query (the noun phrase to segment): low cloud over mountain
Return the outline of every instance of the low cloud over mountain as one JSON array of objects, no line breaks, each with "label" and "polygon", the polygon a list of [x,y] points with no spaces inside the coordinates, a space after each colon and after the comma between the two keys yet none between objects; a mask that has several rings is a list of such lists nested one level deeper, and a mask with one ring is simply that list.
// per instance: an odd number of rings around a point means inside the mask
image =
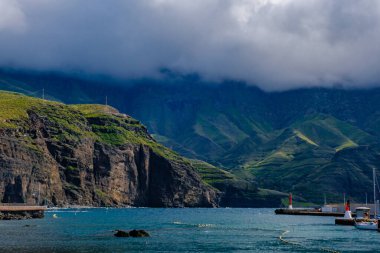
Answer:
[{"label": "low cloud over mountain", "polygon": [[187,73],[195,72],[210,80],[231,79],[243,80],[267,90],[280,90],[304,86],[329,86],[339,84],[357,87],[364,87],[378,85],[380,78],[380,2],[376,0],[194,0],[93,0],[89,1],[69,0],[0,0],[0,66],[44,70],[82,71],[87,73],[102,74],[123,78],[158,77],[160,67]]}]

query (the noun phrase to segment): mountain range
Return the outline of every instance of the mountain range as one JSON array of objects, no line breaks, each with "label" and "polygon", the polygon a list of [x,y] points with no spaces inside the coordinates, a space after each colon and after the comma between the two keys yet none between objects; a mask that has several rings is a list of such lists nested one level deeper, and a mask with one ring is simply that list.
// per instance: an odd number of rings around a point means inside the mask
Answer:
[{"label": "mountain range", "polygon": [[0,89],[15,91],[40,97],[44,88],[46,98],[71,104],[84,103],[106,103],[110,105],[142,122],[157,141],[191,159],[203,160],[212,165],[203,166],[209,168],[221,168],[232,176],[254,184],[261,188],[285,192],[292,192],[309,202],[322,203],[325,195],[329,201],[342,201],[343,193],[355,201],[364,201],[366,191],[370,195],[372,184],[372,167],[380,168],[380,132],[380,89],[346,89],[338,86],[333,88],[313,88],[274,92],[267,92],[241,82],[227,81],[220,83],[205,82],[197,75],[181,75],[165,71],[163,78],[157,80],[146,79],[123,81],[100,77],[93,77],[46,72],[37,72],[2,70],[0,74]]}]

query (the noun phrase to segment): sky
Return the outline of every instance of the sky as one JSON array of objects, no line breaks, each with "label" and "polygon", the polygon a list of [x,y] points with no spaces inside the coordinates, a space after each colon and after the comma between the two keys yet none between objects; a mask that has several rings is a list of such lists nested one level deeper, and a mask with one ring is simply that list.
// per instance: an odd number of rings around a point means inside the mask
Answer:
[{"label": "sky", "polygon": [[107,75],[119,78],[160,78],[159,69],[166,68],[183,73],[199,73],[205,80],[218,81],[226,79],[243,81],[260,87],[265,90],[284,90],[301,87],[342,85],[349,87],[366,87],[380,85],[380,1],[376,0],[218,0],[0,0],[0,66],[36,70],[50,70]]}]

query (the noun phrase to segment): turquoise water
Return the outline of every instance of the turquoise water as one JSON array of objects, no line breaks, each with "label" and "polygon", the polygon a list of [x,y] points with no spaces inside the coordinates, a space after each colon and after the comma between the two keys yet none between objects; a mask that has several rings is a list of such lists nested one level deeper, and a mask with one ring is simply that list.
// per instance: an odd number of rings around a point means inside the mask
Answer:
[{"label": "turquoise water", "polygon": [[[10,221],[0,221],[0,252],[327,252],[323,250],[333,250],[341,252],[380,252],[380,233],[372,231],[357,231],[354,227],[336,226],[332,217],[290,216],[282,215],[276,216],[273,209],[168,209],[130,208],[128,209],[89,209],[48,211],[44,219],[38,220]],[[151,238],[115,238],[112,231],[116,229],[145,229],[151,234]],[[279,240],[281,234],[286,242]],[[58,218],[52,218],[53,214],[57,214]]]}]

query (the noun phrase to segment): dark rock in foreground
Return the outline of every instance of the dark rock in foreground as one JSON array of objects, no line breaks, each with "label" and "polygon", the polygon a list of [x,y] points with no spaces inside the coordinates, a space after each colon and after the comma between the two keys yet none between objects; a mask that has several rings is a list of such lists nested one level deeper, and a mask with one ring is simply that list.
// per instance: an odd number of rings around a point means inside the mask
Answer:
[{"label": "dark rock in foreground", "polygon": [[128,232],[126,231],[121,230],[117,230],[114,236],[119,237],[150,237],[149,233],[144,230],[132,230]]}]

